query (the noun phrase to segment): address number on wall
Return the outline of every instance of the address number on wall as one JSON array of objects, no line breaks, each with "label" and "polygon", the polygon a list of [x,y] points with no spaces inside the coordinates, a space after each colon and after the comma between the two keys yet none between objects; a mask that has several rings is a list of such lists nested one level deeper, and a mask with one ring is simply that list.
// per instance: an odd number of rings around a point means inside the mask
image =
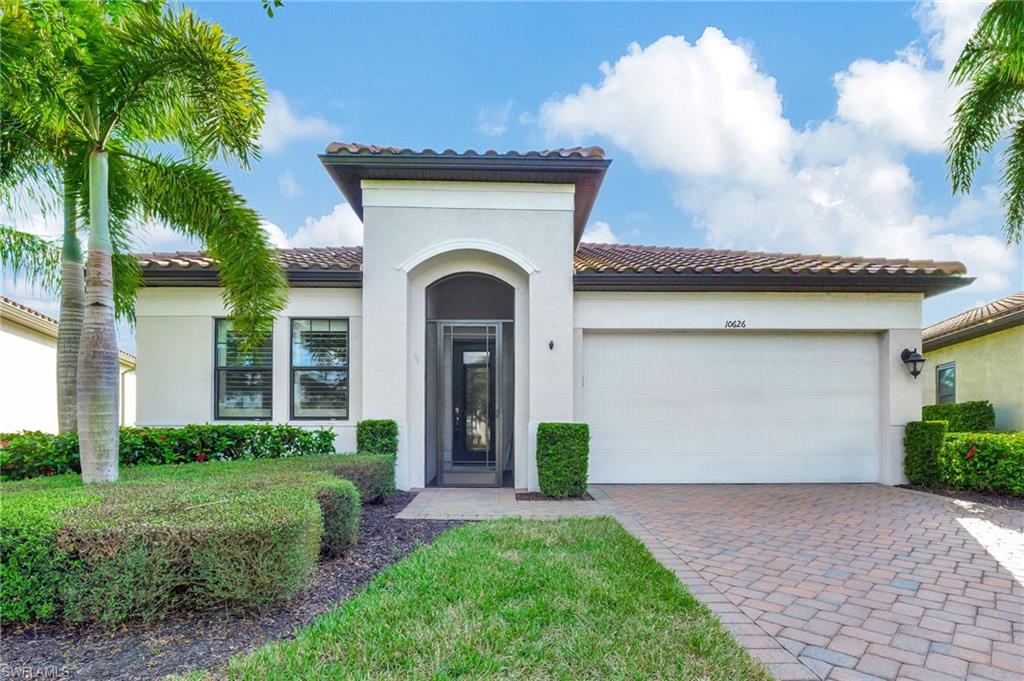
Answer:
[{"label": "address number on wall", "polygon": [[725,323],[725,328],[746,328],[746,320],[726,320]]}]

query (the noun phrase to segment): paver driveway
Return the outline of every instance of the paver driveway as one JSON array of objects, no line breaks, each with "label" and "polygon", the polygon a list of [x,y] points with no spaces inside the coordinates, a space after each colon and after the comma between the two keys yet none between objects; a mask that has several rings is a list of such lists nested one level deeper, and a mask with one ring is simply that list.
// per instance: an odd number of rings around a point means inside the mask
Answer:
[{"label": "paver driveway", "polygon": [[708,603],[753,654],[762,659],[779,679],[1024,679],[1024,514],[957,502],[942,497],[876,485],[604,485],[599,487],[614,503],[618,517],[688,584],[694,595]]}]

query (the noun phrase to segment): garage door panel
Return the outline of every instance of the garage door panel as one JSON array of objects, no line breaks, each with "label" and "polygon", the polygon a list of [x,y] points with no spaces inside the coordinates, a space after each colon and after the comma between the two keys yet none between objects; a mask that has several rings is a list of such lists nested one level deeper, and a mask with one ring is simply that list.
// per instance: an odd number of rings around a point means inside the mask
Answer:
[{"label": "garage door panel", "polygon": [[[679,457],[672,455],[652,455],[641,457],[598,456],[592,459],[593,467],[591,482],[600,483],[786,483],[843,482],[872,480],[876,474],[874,465],[862,457],[838,456],[820,456],[812,461],[792,461],[793,457],[779,456],[738,456],[731,458],[726,466],[707,457]],[[783,478],[777,474],[783,469],[789,473]]]},{"label": "garage door panel", "polygon": [[771,334],[604,332],[584,334],[582,419],[591,425],[591,479],[597,482],[747,482],[868,481],[877,479],[878,399],[877,337],[872,334]]},{"label": "garage door panel", "polygon": [[[774,454],[806,455],[821,452],[843,452],[848,455],[871,456],[875,450],[864,442],[863,430],[871,424],[853,424],[820,429],[800,428],[806,424],[775,423],[756,428],[740,428],[723,422],[704,424],[698,428],[690,424],[675,424],[671,427],[651,429],[648,424],[622,423],[617,425],[591,424],[592,443],[591,448],[592,455],[672,454],[679,456],[728,456],[749,450],[751,440],[756,437],[758,444],[755,456]],[[793,437],[794,426],[802,429],[803,437]]]}]

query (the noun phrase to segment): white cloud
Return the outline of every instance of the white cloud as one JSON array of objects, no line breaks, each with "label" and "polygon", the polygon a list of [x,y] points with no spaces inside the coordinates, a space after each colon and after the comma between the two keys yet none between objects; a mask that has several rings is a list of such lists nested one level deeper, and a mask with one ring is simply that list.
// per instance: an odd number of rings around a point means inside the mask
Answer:
[{"label": "white cloud", "polygon": [[261,226],[267,237],[268,242],[272,247],[279,248],[288,248],[290,245],[288,238],[280,227],[273,223],[263,220]]},{"label": "white cloud", "polygon": [[942,148],[959,93],[947,88],[948,74],[940,70],[927,68],[924,55],[908,50],[895,60],[881,63],[873,60],[856,60],[847,71],[835,75],[835,86],[838,92],[837,115],[841,119],[860,126],[871,133],[883,135],[891,142],[906,145],[919,151],[934,151]]},{"label": "white cloud", "polygon": [[151,220],[146,223],[140,231],[138,247],[139,252],[158,252],[195,251],[201,249],[201,244],[198,240],[192,239],[160,222]]},{"label": "white cloud", "polygon": [[287,170],[278,177],[278,184],[282,194],[289,199],[299,196],[302,192],[302,188],[296,180],[291,170]]},{"label": "white cloud", "polygon": [[856,60],[846,71],[836,74],[834,81],[838,93],[837,114],[839,118],[882,136],[895,144],[902,144],[919,151],[937,151],[942,149],[951,123],[951,117],[963,89],[948,87],[949,74],[986,5],[982,2],[926,2],[919,5],[915,13],[925,35],[925,49],[914,43],[898,53],[895,59],[883,62],[867,59]]},{"label": "white cloud", "polygon": [[798,131],[784,116],[775,80],[761,71],[747,48],[710,26],[693,45],[678,36],[666,36],[645,47],[634,44],[613,64],[601,64],[603,79],[598,85],[582,85],[576,93],[551,100],[540,109],[539,122],[551,137],[606,138],[648,166],[670,171],[676,178],[675,200],[705,232],[707,242],[713,247],[961,260],[978,279],[974,290],[997,290],[1009,285],[1015,256],[991,230],[1001,222],[997,190],[984,186],[946,211],[923,210],[917,200],[918,185],[904,159],[908,151],[940,146],[948,123],[947,113],[921,112],[945,97],[945,71],[960,50],[951,36],[964,40],[980,11],[929,4],[918,11],[930,52],[926,55],[909,48],[887,63],[858,60],[836,77],[837,117]]},{"label": "white cloud", "polygon": [[310,139],[316,139],[326,144],[330,137],[337,136],[341,129],[318,114],[300,115],[293,111],[292,106],[284,94],[279,91],[271,91],[266,111],[266,118],[259,142],[265,151],[272,152],[282,151],[291,141]]},{"label": "white cloud", "polygon": [[487,136],[501,136],[507,131],[509,119],[514,105],[514,101],[510,99],[502,104],[493,106],[484,106],[479,108],[477,116],[477,130]]},{"label": "white cloud", "polygon": [[359,245],[363,244],[363,224],[348,203],[340,203],[335,206],[331,213],[315,218],[308,216],[303,224],[290,239],[292,245],[297,247],[312,246],[326,246]]},{"label": "white cloud", "polygon": [[311,216],[306,218],[302,226],[289,236],[277,225],[265,220],[262,225],[270,243],[277,248],[304,247],[319,247],[353,245],[361,245],[363,240],[363,225],[349,204],[343,203],[336,205],[330,213],[315,218]]},{"label": "white cloud", "polygon": [[619,238],[615,235],[609,223],[604,221],[598,221],[588,225],[582,236],[582,241],[596,243],[603,243],[614,244],[620,242]]},{"label": "white cloud", "polygon": [[727,39],[719,29],[710,26],[693,45],[682,36],[665,36],[645,48],[633,42],[615,64],[602,63],[603,80],[598,86],[583,85],[577,93],[546,103],[540,111],[540,121],[550,134],[575,138],[600,135],[635,154],[642,164],[700,178],[738,174],[745,181],[760,182],[779,177],[784,172],[792,149],[794,133],[782,114],[782,102],[773,78],[760,72],[751,55],[740,45]]}]

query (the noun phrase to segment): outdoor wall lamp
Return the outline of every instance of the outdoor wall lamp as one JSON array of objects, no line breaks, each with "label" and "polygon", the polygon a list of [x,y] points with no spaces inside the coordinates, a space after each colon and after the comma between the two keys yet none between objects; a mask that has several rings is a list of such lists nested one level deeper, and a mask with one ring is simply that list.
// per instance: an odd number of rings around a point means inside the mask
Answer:
[{"label": "outdoor wall lamp", "polygon": [[915,349],[912,350],[908,349],[904,349],[901,354],[901,360],[906,364],[911,375],[916,379],[920,374],[926,359]]}]

